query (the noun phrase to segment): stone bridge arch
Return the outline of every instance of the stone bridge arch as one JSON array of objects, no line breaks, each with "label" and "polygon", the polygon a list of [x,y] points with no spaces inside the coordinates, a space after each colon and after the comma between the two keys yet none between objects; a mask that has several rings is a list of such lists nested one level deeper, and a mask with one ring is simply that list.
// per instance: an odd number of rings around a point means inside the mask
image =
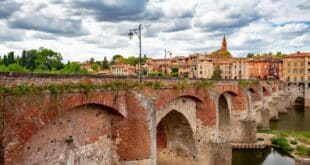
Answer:
[{"label": "stone bridge arch", "polygon": [[164,164],[189,163],[194,161],[197,157],[197,146],[195,143],[195,136],[189,122],[183,114],[175,110],[172,110],[161,119],[157,126],[157,164]]},{"label": "stone bridge arch", "polygon": [[116,145],[115,141],[117,138],[117,124],[123,117],[118,111],[111,107],[100,104],[83,104],[70,109],[66,111],[54,120],[47,123],[28,139],[24,145],[21,154],[23,157],[23,164],[45,164],[54,163],[58,164],[70,162],[80,164],[88,164],[93,163],[102,164],[113,164],[113,162],[118,162],[118,156],[115,145]]},{"label": "stone bridge arch", "polygon": [[157,112],[156,119],[156,124],[157,124],[171,111],[177,111],[183,115],[188,120],[193,131],[194,131],[195,133],[197,124],[196,121],[197,118],[196,113],[197,107],[197,103],[202,103],[202,101],[200,98],[190,95],[181,95],[171,100],[166,102],[165,104],[161,106]]},{"label": "stone bridge arch", "polygon": [[219,138],[228,139],[230,139],[231,125],[231,116],[233,109],[232,101],[232,97],[238,96],[237,95],[237,94],[231,91],[227,91],[219,95],[217,102],[217,119],[217,134]]},{"label": "stone bridge arch", "polygon": [[156,116],[157,136],[157,158],[159,164],[164,163],[174,163],[178,162],[180,163],[184,162],[189,162],[197,160],[198,154],[196,140],[197,128],[199,124],[197,122],[197,113],[196,115],[197,107],[197,103],[201,103],[201,100],[197,97],[190,95],[179,95],[179,96],[169,101],[158,109]]}]

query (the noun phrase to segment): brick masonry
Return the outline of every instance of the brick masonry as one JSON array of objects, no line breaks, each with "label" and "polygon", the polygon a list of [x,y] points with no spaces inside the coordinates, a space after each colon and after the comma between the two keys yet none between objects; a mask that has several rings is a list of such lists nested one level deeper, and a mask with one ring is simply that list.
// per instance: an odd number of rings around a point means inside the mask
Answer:
[{"label": "brick masonry", "polygon": [[[226,157],[229,149],[224,149],[220,146],[229,146],[223,142],[219,142],[219,127],[229,119],[232,125],[226,129],[226,134],[235,133],[234,142],[249,142],[255,135],[256,125],[251,120],[247,120],[250,111],[247,96],[248,89],[239,85],[237,81],[217,81],[214,89],[197,89],[191,88],[179,89],[165,88],[157,89],[145,88],[137,90],[120,90],[114,91],[96,90],[86,94],[78,91],[59,94],[44,93],[36,95],[23,95],[19,96],[9,95],[3,95],[1,101],[2,113],[5,120],[1,137],[4,154],[5,164],[42,164],[70,162],[80,164],[144,164],[150,162],[154,153],[162,157],[157,161],[192,161],[197,163],[202,162],[217,162],[221,160],[229,163],[230,157],[223,158],[218,152],[226,152],[222,155]],[[7,86],[15,86],[19,84],[34,85],[44,85],[54,83],[91,83],[98,84],[117,80],[126,81],[134,80],[134,78],[125,78],[117,79],[113,77],[80,76],[22,75],[1,75],[0,84]],[[152,116],[150,111],[153,107],[156,111],[157,149],[151,149]],[[252,97],[254,102],[262,99],[262,86],[251,89]],[[229,118],[219,123],[220,111],[226,112]],[[220,106],[219,99],[224,94],[227,103],[225,107]],[[211,152],[212,148],[206,148],[206,146],[214,147],[214,154],[206,155],[206,151]],[[65,140],[72,135],[73,142],[69,144]],[[176,80],[164,79],[165,83],[172,83]],[[268,90],[272,92],[272,87],[264,84]],[[158,81],[158,79],[149,79],[149,81]],[[233,140],[229,138],[224,136],[225,140]]]}]

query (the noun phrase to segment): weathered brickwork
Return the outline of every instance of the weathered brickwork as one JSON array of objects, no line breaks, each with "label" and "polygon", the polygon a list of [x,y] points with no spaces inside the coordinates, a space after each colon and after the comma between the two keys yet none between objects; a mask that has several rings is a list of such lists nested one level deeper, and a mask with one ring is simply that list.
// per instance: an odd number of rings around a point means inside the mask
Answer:
[{"label": "weathered brickwork", "polygon": [[[182,89],[164,88],[155,89],[146,87],[140,89],[116,90],[93,90],[87,93],[78,91],[67,91],[63,93],[53,94],[46,91],[39,94],[15,95],[2,95],[1,105],[3,116],[5,120],[2,133],[1,140],[4,151],[5,164],[148,164],[157,157],[157,162],[170,164],[180,162],[184,164],[218,164],[230,164],[231,158],[231,148],[228,142],[253,142],[256,138],[256,112],[259,107],[254,108],[255,103],[260,102],[265,105],[271,103],[263,95],[264,90],[260,85],[246,87],[239,85],[237,81],[217,81],[214,88],[199,88],[187,87]],[[112,77],[105,78],[92,76],[61,76],[55,77],[43,75],[41,77],[20,75],[10,76],[1,74],[0,84],[10,87],[22,84],[28,84],[43,85],[57,83],[69,83],[100,84],[115,81],[129,81],[137,79],[129,78],[116,79]],[[274,84],[263,83],[266,92],[278,91],[279,87]],[[175,80],[165,79],[165,83],[174,83]],[[151,134],[154,127],[157,134]],[[259,121],[265,120],[261,115]],[[149,81],[158,81],[156,78]],[[154,149],[154,140],[157,144]]]}]

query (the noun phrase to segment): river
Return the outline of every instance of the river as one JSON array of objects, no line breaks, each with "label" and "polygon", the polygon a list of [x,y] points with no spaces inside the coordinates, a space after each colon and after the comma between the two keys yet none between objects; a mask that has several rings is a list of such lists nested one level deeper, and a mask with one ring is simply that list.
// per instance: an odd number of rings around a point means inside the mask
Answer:
[{"label": "river", "polygon": [[[233,150],[232,161],[232,165],[279,165],[295,165],[294,159],[272,148],[266,148],[262,150]],[[310,110],[305,110],[302,108],[297,108],[289,110],[287,114],[279,114],[280,120],[275,121],[271,121],[270,124],[271,129],[280,130],[287,130],[306,131],[310,131]]]}]

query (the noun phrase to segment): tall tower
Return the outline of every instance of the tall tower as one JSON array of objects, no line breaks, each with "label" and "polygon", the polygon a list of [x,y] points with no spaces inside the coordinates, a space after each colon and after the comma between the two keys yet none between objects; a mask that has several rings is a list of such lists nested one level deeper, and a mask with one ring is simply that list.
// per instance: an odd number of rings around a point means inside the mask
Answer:
[{"label": "tall tower", "polygon": [[227,44],[225,34],[222,41],[222,48],[221,49],[226,51],[227,49]]}]

